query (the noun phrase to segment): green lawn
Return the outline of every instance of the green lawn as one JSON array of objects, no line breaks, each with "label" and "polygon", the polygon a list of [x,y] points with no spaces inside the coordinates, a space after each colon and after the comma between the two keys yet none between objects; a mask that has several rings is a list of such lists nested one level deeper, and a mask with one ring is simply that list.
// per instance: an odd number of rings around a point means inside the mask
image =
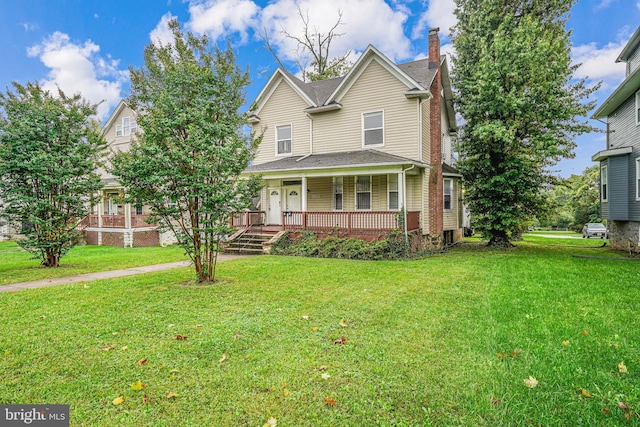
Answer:
[{"label": "green lawn", "polygon": [[[522,241],[516,249],[493,252],[473,242],[459,245],[447,253],[416,261],[390,262],[349,261],[266,256],[234,260],[219,264],[220,285],[204,286],[185,285],[194,277],[191,270],[183,269],[120,279],[0,294],[0,403],[62,403],[71,404],[71,426],[261,426],[273,417],[279,426],[387,426],[638,425],[640,404],[640,262],[576,258],[571,255],[610,255],[606,249],[560,247],[550,239],[538,242]],[[531,375],[538,383],[532,389],[525,382]],[[142,391],[130,387],[141,381]]]},{"label": "green lawn", "polygon": [[159,247],[124,248],[105,246],[77,246],[73,248],[62,258],[60,267],[51,269],[40,267],[40,262],[18,246],[14,241],[0,242],[0,285],[11,283],[59,277],[92,272],[127,268],[153,264],[187,260],[183,250],[177,246]]}]

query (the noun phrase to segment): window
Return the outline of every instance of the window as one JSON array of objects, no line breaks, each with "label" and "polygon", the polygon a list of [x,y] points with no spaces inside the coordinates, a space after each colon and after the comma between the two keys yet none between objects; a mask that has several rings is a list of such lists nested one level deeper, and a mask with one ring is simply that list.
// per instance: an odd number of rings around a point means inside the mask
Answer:
[{"label": "window", "polygon": [[337,211],[343,211],[343,177],[333,177],[333,209]]},{"label": "window", "polygon": [[143,213],[143,209],[142,205],[139,205],[135,206],[135,214],[138,215],[142,215]]},{"label": "window", "polygon": [[132,121],[128,115],[122,118],[122,123],[116,125],[116,137],[129,136],[135,133],[137,129],[137,125],[135,121]]},{"label": "window", "polygon": [[606,165],[601,167],[601,199],[603,202],[608,200],[607,188],[608,180],[607,167]]},{"label": "window", "polygon": [[384,145],[384,116],[382,111],[378,112],[368,113],[363,113],[363,146],[369,146]]},{"label": "window", "polygon": [[636,125],[640,125],[640,91],[637,91],[635,95],[635,104],[636,118],[635,116],[636,121]]},{"label": "window", "polygon": [[636,200],[640,200],[640,158],[639,158],[637,159],[636,160]]},{"label": "window", "polygon": [[452,200],[453,188],[452,183],[453,183],[452,179],[444,179],[443,182],[443,188],[444,202],[443,207],[444,211],[451,211],[452,209]]},{"label": "window", "polygon": [[371,176],[356,176],[356,210],[371,210]]},{"label": "window", "polygon": [[290,154],[292,153],[292,132],[291,125],[284,126],[276,126],[276,145],[277,155]]},{"label": "window", "polygon": [[399,210],[399,203],[398,180],[398,174],[391,174],[393,175],[388,175],[387,179],[388,199],[388,210]]}]

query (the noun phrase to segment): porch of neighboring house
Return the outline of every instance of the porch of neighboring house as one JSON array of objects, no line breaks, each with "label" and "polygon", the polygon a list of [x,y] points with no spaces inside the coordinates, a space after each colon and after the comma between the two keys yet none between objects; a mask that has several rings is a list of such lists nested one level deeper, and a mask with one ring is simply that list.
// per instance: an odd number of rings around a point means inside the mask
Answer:
[{"label": "porch of neighboring house", "polygon": [[146,222],[149,215],[147,207],[121,203],[122,189],[105,189],[101,191],[102,201],[94,208],[94,212],[83,219],[79,225],[79,229],[84,233],[87,244],[96,245],[128,247],[156,246],[160,244],[160,237],[156,225]]},{"label": "porch of neighboring house", "polygon": [[[422,190],[420,175],[405,176],[401,172],[379,174],[344,174],[337,176],[314,176],[310,174],[300,177],[289,177],[285,179],[265,179],[257,209],[240,213],[234,217],[231,224],[236,230],[229,240],[227,249],[240,252],[262,252],[283,233],[297,234],[306,231],[312,231],[322,238],[328,235],[357,238],[370,241],[382,238],[392,231],[405,232],[405,222],[407,233],[417,233],[421,226],[419,205]],[[402,206],[408,206],[406,213]]]}]

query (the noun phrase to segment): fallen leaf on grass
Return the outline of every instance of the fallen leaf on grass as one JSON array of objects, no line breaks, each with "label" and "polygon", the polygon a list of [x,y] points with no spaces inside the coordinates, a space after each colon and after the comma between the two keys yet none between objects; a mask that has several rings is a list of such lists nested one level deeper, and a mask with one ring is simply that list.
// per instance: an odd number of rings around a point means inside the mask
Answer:
[{"label": "fallen leaf on grass", "polygon": [[518,356],[521,352],[519,349],[515,348],[511,353],[504,352],[496,353],[497,356],[499,360],[503,360],[507,358],[514,358]]},{"label": "fallen leaf on grass", "polygon": [[176,340],[185,340],[189,337],[185,335],[183,335],[178,334],[173,337]]},{"label": "fallen leaf on grass", "polygon": [[311,319],[310,318],[308,315],[304,315],[303,314],[302,319],[307,320]]},{"label": "fallen leaf on grass", "polygon": [[288,389],[284,389],[283,391],[283,395],[286,397],[290,395],[291,393]]},{"label": "fallen leaf on grass", "polygon": [[503,402],[502,401],[502,400],[497,398],[493,396],[491,396],[490,401],[492,406],[496,406]]},{"label": "fallen leaf on grass", "polygon": [[526,386],[530,388],[535,388],[538,384],[538,382],[536,378],[532,376],[529,376],[529,378],[523,380]]},{"label": "fallen leaf on grass", "polygon": [[264,427],[276,427],[277,425],[277,421],[275,418],[271,417],[272,418],[269,418],[263,426]]},{"label": "fallen leaf on grass", "polygon": [[563,340],[562,343],[563,346],[565,346],[569,345],[570,341],[571,340]]},{"label": "fallen leaf on grass", "polygon": [[329,406],[335,407],[337,406],[337,402],[333,399],[329,397],[325,397],[323,403],[324,405]]},{"label": "fallen leaf on grass", "polygon": [[168,399],[174,398],[178,397],[178,394],[174,392],[171,392],[167,394],[166,397]]},{"label": "fallen leaf on grass", "polygon": [[629,407],[625,402],[622,401],[618,403],[618,407],[622,410],[625,411],[629,411],[630,408]]},{"label": "fallen leaf on grass", "polygon": [[582,395],[589,398],[593,398],[593,395],[589,393],[586,389],[582,389],[582,392],[581,390]]},{"label": "fallen leaf on grass", "polygon": [[235,335],[235,339],[239,339],[242,338],[242,335],[238,333],[236,334]]},{"label": "fallen leaf on grass", "polygon": [[42,319],[46,319],[47,316],[45,315],[41,315],[40,318]]},{"label": "fallen leaf on grass", "polygon": [[326,380],[330,378],[330,374],[326,373],[324,373],[321,375],[322,379],[325,379]]},{"label": "fallen leaf on grass", "polygon": [[148,396],[145,394],[144,393],[142,400],[143,404],[147,404],[149,400]]},{"label": "fallen leaf on grass", "polygon": [[147,364],[148,362],[149,361],[145,358],[143,358],[137,361],[138,365],[143,366]]},{"label": "fallen leaf on grass", "polygon": [[201,328],[204,326],[201,324],[196,324],[195,327],[197,328]]},{"label": "fallen leaf on grass", "polygon": [[148,385],[141,383],[143,382],[139,381],[136,383],[131,384],[131,389],[135,391],[139,391],[145,388]]},{"label": "fallen leaf on grass", "polygon": [[346,319],[342,318],[340,322],[339,323],[340,326],[343,327],[347,327],[347,323]]},{"label": "fallen leaf on grass", "polygon": [[617,366],[618,366],[618,369],[621,374],[627,374],[628,372],[628,370],[624,362],[625,361],[621,361]]},{"label": "fallen leaf on grass", "polygon": [[91,287],[88,285],[84,285],[84,289],[88,289]]},{"label": "fallen leaf on grass", "polygon": [[314,326],[313,328],[312,326],[312,331],[315,332],[316,332],[320,329],[316,326]]},{"label": "fallen leaf on grass", "polygon": [[125,397],[121,396],[112,401],[112,404],[115,406],[122,404],[124,402],[124,398]]},{"label": "fallen leaf on grass", "polygon": [[106,346],[102,348],[101,347],[101,351],[105,351],[105,352],[115,348],[115,346],[113,345],[110,345]]},{"label": "fallen leaf on grass", "polygon": [[222,363],[227,360],[228,357],[227,354],[223,354],[223,356],[219,359],[219,363]]},{"label": "fallen leaf on grass", "polygon": [[606,414],[610,414],[612,412],[607,408],[602,408],[602,412]]},{"label": "fallen leaf on grass", "polygon": [[128,346],[125,346],[121,347],[121,350],[128,350],[129,347]]},{"label": "fallen leaf on grass", "polygon": [[181,372],[177,369],[173,369],[169,372],[172,373],[178,373]]},{"label": "fallen leaf on grass", "polygon": [[346,338],[347,337],[343,336],[341,338],[334,341],[333,344],[345,344],[346,342]]},{"label": "fallen leaf on grass", "polygon": [[614,343],[609,345],[612,347],[618,349],[620,348],[620,345],[618,343]]},{"label": "fallen leaf on grass", "polygon": [[588,334],[587,330],[584,330],[580,332],[582,333],[580,334],[584,335],[588,335]]},{"label": "fallen leaf on grass", "polygon": [[320,366],[317,369],[320,371],[324,371],[328,370],[328,367],[324,365]]}]

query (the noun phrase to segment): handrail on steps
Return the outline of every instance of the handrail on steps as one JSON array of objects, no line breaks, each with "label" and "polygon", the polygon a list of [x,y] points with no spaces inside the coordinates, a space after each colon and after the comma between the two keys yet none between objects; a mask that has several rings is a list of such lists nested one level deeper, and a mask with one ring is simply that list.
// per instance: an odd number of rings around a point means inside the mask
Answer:
[{"label": "handrail on steps", "polygon": [[[259,227],[260,233],[262,233],[262,229],[266,213],[262,211],[248,211],[246,213],[249,219],[251,214],[258,214],[254,220],[250,222],[247,228],[240,232],[235,238],[238,241],[243,236],[259,222]],[[239,248],[239,253],[247,247],[247,241],[243,246]]]}]

